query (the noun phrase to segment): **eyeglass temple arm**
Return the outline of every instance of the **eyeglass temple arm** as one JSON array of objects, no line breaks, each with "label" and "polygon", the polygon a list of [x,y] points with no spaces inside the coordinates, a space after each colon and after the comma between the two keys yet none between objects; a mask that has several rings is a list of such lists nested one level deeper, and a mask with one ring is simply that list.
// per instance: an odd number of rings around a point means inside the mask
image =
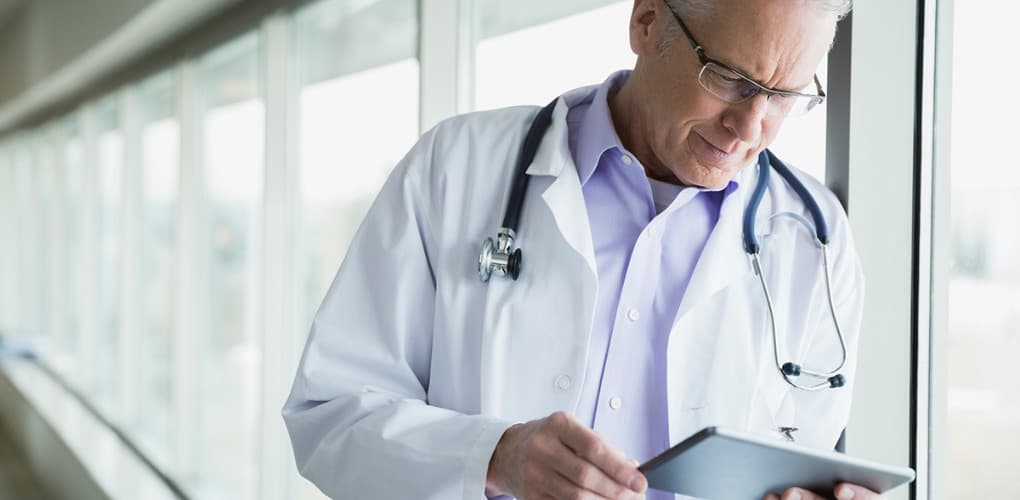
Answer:
[{"label": "eyeglass temple arm", "polygon": [[704,57],[703,49],[697,41],[693,37],[686,25],[667,0],[666,4],[667,8],[671,13],[677,22],[692,48],[696,52],[700,59]]}]

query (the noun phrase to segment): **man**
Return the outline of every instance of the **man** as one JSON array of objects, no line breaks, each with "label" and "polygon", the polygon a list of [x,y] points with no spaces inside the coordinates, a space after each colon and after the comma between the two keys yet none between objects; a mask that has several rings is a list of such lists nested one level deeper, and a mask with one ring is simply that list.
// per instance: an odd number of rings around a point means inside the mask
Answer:
[{"label": "man", "polygon": [[[822,91],[814,75],[850,2],[832,0],[635,0],[629,26],[631,46],[638,57],[634,71],[614,74],[604,84],[561,95],[528,174],[530,179],[517,238],[526,251],[519,281],[495,277],[486,284],[477,278],[478,242],[499,227],[524,135],[535,115],[535,108],[514,108],[454,117],[425,134],[392,174],[362,226],[317,315],[284,413],[301,473],[336,498],[479,498],[506,494],[523,499],[672,497],[652,490],[635,466],[708,425],[728,426],[781,439],[784,431],[806,445],[832,449],[848,418],[851,387],[809,392],[791,389],[776,367],[764,298],[741,242],[741,220],[757,178],[756,157],[774,138],[787,114],[813,107]],[[756,221],[763,265],[776,308],[781,355],[825,367],[840,364],[838,341],[830,320],[820,260],[800,224],[772,214],[808,214],[805,207],[778,175],[773,175]],[[832,236],[833,301],[848,345],[844,373],[852,383],[863,291],[862,276],[843,209],[822,185],[799,174],[826,214]],[[875,493],[844,483],[833,492],[839,498],[875,498]],[[784,499],[818,498],[797,488],[782,493]]]}]

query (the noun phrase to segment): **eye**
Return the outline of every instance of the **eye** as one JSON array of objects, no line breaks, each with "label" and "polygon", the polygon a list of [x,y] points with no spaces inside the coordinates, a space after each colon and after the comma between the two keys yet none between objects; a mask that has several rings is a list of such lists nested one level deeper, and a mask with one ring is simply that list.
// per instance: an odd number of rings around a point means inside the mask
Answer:
[{"label": "eye", "polygon": [[729,83],[735,83],[741,81],[742,79],[738,77],[731,77],[723,75],[720,74],[719,76],[724,82]]}]

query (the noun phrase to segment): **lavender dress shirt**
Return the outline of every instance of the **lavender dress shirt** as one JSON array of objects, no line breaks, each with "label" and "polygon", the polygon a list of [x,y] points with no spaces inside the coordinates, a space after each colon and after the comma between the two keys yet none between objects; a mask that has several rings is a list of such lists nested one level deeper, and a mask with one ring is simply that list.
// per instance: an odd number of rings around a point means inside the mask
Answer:
[{"label": "lavender dress shirt", "polygon": [[[598,291],[587,369],[576,415],[626,455],[642,462],[669,448],[666,363],[666,347],[673,322],[698,259],[718,219],[723,198],[738,187],[734,181],[720,191],[678,186],[650,180],[638,159],[623,146],[612,120],[608,99],[630,75],[628,70],[612,74],[589,98],[570,109],[567,118],[570,150],[580,179],[590,223],[597,267]],[[648,498],[673,498],[651,490]]]}]

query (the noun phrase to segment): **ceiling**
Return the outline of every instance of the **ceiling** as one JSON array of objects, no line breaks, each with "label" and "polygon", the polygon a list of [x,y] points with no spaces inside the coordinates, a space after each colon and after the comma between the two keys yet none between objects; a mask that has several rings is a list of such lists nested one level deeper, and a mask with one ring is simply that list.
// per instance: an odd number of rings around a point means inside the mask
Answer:
[{"label": "ceiling", "polygon": [[0,0],[0,26],[4,26],[8,20],[8,18],[13,11],[19,6],[27,2],[29,0]]}]

